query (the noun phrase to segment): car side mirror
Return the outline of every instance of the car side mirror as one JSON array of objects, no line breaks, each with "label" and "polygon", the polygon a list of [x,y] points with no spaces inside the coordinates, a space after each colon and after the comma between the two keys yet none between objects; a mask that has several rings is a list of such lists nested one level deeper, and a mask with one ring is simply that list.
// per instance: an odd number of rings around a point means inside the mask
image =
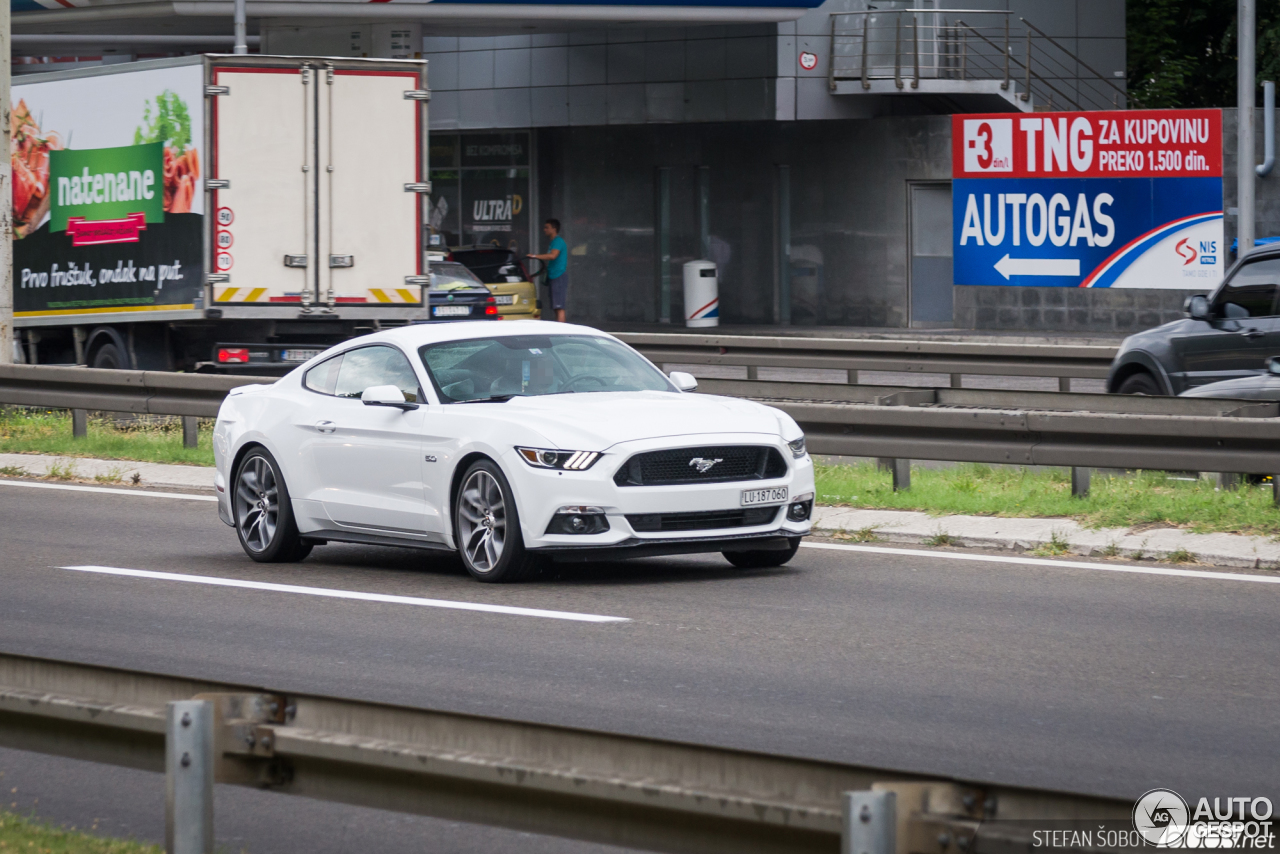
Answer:
[{"label": "car side mirror", "polygon": [[406,411],[418,409],[418,404],[407,401],[401,389],[393,385],[382,385],[366,388],[361,395],[362,402],[367,406],[383,406],[397,408]]},{"label": "car side mirror", "polygon": [[1272,357],[1267,360],[1267,369],[1270,374],[1275,375],[1280,375],[1280,357]]},{"label": "car side mirror", "polygon": [[1209,319],[1209,303],[1207,298],[1202,295],[1194,295],[1187,298],[1184,302],[1184,311],[1190,319],[1205,320]]},{"label": "car side mirror", "polygon": [[671,381],[681,392],[691,392],[696,390],[698,385],[696,378],[689,373],[677,371],[673,371],[668,375]]}]

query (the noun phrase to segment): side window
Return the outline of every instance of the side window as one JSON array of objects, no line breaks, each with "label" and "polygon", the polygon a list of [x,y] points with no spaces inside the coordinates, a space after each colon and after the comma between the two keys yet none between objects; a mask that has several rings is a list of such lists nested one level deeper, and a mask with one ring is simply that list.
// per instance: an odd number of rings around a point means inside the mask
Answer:
[{"label": "side window", "polygon": [[340,367],[343,360],[343,355],[339,355],[326,360],[307,371],[304,380],[305,387],[313,391],[329,395],[334,394]]},{"label": "side window", "polygon": [[1265,258],[1242,266],[1218,296],[1215,307],[1218,315],[1230,319],[1272,316],[1276,314],[1275,303],[1277,294],[1280,290],[1280,258]]},{"label": "side window", "polygon": [[359,398],[367,387],[383,385],[394,385],[403,392],[408,402],[420,402],[418,380],[405,356],[395,349],[384,346],[371,346],[347,351],[338,370],[335,394],[340,397]]}]

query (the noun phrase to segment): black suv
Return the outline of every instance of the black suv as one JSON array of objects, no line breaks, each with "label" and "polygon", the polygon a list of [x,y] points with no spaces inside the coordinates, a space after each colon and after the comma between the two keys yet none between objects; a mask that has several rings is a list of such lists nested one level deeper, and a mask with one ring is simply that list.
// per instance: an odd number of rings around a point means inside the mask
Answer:
[{"label": "black suv", "polygon": [[1210,296],[1196,295],[1187,298],[1183,307],[1188,317],[1125,338],[1112,364],[1107,381],[1108,392],[1172,396],[1208,383],[1266,373],[1268,358],[1280,355],[1280,245],[1255,250],[1229,270],[1222,284]]}]

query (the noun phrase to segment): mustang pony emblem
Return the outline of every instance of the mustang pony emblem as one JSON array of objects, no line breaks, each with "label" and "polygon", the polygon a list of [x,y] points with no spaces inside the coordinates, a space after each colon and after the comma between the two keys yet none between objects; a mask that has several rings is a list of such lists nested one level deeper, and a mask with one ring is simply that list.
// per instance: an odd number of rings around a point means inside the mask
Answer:
[{"label": "mustang pony emblem", "polygon": [[711,459],[696,457],[689,460],[689,465],[696,467],[698,473],[702,474],[707,472],[715,465],[723,461],[721,458]]}]

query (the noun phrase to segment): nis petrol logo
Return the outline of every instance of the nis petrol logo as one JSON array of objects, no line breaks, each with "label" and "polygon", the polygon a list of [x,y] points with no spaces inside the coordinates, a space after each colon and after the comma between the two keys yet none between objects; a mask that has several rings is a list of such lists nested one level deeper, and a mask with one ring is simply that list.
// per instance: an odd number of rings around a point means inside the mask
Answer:
[{"label": "nis petrol logo", "polygon": [[1178,241],[1174,248],[1175,253],[1183,260],[1183,267],[1190,266],[1198,260],[1201,265],[1215,265],[1217,261],[1217,240],[1198,241],[1198,249],[1195,241],[1185,238]]}]

